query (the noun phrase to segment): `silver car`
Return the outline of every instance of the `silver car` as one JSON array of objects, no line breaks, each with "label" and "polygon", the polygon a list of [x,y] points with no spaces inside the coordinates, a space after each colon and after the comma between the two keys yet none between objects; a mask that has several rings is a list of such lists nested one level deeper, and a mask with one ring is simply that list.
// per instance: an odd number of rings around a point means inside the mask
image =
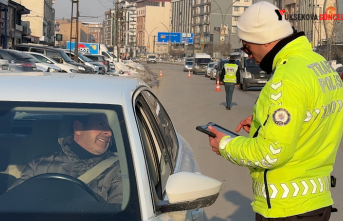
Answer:
[{"label": "silver car", "polygon": [[[212,205],[217,199],[221,186],[221,182],[201,174],[191,147],[183,137],[175,131],[172,122],[164,108],[149,86],[139,79],[135,79],[102,75],[90,75],[59,73],[32,72],[30,73],[18,73],[0,74],[0,104],[1,108],[0,123],[1,142],[0,151],[2,173],[0,189],[0,220],[24,220],[33,215],[35,220],[147,220],[155,221],[170,220],[203,220],[203,208]],[[22,172],[33,170],[39,163],[37,157],[42,156],[53,161],[57,159],[50,157],[65,153],[66,144],[65,140],[71,139],[77,135],[80,139],[81,133],[88,133],[82,137],[92,142],[102,151],[105,142],[107,150],[115,161],[109,161],[102,155],[97,154],[98,164],[90,163],[81,174],[69,173],[64,164],[59,167],[52,173],[47,172],[51,165],[41,165],[41,172],[30,177],[21,177]],[[77,170],[82,160],[81,156],[94,159],[95,158],[79,145],[69,147],[69,153],[74,151],[81,154],[69,154],[68,157]],[[101,121],[93,121],[90,128],[85,116],[102,116]],[[115,191],[117,195],[110,199],[96,193],[98,192]],[[103,191],[103,187],[119,183],[118,189]],[[109,168],[115,163],[120,170],[113,174]],[[113,179],[100,179],[104,182],[90,182],[108,176],[109,171]],[[27,180],[11,189],[18,178]],[[106,130],[106,139],[102,134]]]},{"label": "silver car", "polygon": [[184,72],[192,71],[193,69],[193,61],[186,61],[184,67]]},{"label": "silver car", "polygon": [[210,71],[209,76],[210,80],[215,79],[216,79],[217,75],[217,63],[215,63],[213,67]]},{"label": "silver car", "polygon": [[205,77],[210,77],[210,73],[213,68],[214,68],[217,63],[218,62],[210,62],[207,66],[205,74]]}]

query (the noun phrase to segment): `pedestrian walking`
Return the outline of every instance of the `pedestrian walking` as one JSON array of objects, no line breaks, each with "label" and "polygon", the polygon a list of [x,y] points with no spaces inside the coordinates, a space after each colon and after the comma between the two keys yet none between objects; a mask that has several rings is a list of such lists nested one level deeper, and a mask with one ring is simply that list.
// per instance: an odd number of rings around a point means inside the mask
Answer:
[{"label": "pedestrian walking", "polygon": [[242,49],[250,58],[254,58],[257,64],[267,73],[274,71],[273,77],[267,82],[254,106],[253,115],[242,120],[235,131],[243,129],[249,133],[248,137],[240,136],[232,138],[209,126],[209,130],[217,136],[208,138],[214,152],[236,165],[248,167],[252,178],[254,199],[252,206],[256,214],[256,221],[293,221],[297,220],[320,221],[329,221],[332,210],[333,200],[331,196],[330,188],[335,185],[335,179],[331,174],[343,132],[343,83],[335,70],[325,58],[313,51],[308,40],[303,32],[296,32],[285,18],[278,13],[279,9],[269,2],[262,1],[249,6],[239,19],[237,26],[238,36],[242,42]]},{"label": "pedestrian walking", "polygon": [[226,97],[226,110],[231,110],[231,104],[234,90],[236,83],[236,77],[238,70],[238,66],[235,62],[235,57],[233,56],[230,57],[230,62],[225,64],[224,65],[220,75],[220,82],[224,82],[223,83],[225,87]]}]

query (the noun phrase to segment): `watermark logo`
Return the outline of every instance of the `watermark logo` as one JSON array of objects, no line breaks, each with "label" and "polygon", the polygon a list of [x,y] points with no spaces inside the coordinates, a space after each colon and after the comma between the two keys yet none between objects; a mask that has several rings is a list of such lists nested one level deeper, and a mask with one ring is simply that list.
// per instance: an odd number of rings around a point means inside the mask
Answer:
[{"label": "watermark logo", "polygon": [[284,15],[285,11],[285,9],[281,10],[280,8],[279,10],[275,10],[275,11],[278,16],[278,20],[282,20],[282,16]]},{"label": "watermark logo", "polygon": [[326,9],[324,14],[289,14],[284,12],[286,12],[285,9],[283,9],[275,10],[276,15],[277,13],[278,19],[280,22],[283,18],[283,14],[286,21],[287,20],[343,20],[343,14],[336,14],[336,8],[331,6]]}]

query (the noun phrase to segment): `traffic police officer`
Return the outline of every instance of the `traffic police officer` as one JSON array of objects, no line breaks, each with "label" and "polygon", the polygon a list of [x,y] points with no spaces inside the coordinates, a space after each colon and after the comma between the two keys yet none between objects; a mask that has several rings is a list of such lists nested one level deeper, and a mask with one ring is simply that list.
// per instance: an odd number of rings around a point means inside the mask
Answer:
[{"label": "traffic police officer", "polygon": [[231,104],[234,90],[236,82],[236,75],[238,70],[238,66],[239,65],[235,64],[235,60],[234,56],[231,56],[230,59],[230,63],[228,63],[224,64],[223,69],[221,72],[220,80],[221,82],[223,81],[224,83],[226,95],[226,110],[231,110]]},{"label": "traffic police officer", "polygon": [[242,128],[249,132],[249,137],[240,136],[233,138],[222,133],[210,126],[210,131],[216,134],[216,138],[210,138],[210,144],[214,152],[236,165],[248,167],[253,181],[254,200],[252,204],[253,209],[256,213],[256,220],[280,220],[287,221],[298,220],[325,221],[329,220],[333,202],[330,191],[331,183],[331,174],[343,132],[343,84],[339,76],[329,63],[320,55],[314,52],[303,32],[294,33],[290,24],[284,17],[280,20],[277,12],[278,8],[269,2],[262,1],[252,5],[242,14],[237,23],[238,35],[243,45],[242,49],[267,73],[274,71],[274,75],[263,88],[254,107],[253,115],[241,121],[237,128],[237,132]]}]

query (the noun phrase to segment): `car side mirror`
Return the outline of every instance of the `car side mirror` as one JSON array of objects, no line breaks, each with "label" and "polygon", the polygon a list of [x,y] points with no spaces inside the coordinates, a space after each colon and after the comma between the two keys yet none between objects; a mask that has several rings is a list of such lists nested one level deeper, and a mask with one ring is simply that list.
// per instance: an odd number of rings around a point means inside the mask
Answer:
[{"label": "car side mirror", "polygon": [[200,174],[188,172],[180,172],[171,175],[168,179],[166,186],[166,190],[168,201],[159,201],[157,204],[157,210],[163,213],[170,212],[197,209],[209,206],[213,204],[216,200],[219,194],[221,186],[221,182],[210,177]]}]

